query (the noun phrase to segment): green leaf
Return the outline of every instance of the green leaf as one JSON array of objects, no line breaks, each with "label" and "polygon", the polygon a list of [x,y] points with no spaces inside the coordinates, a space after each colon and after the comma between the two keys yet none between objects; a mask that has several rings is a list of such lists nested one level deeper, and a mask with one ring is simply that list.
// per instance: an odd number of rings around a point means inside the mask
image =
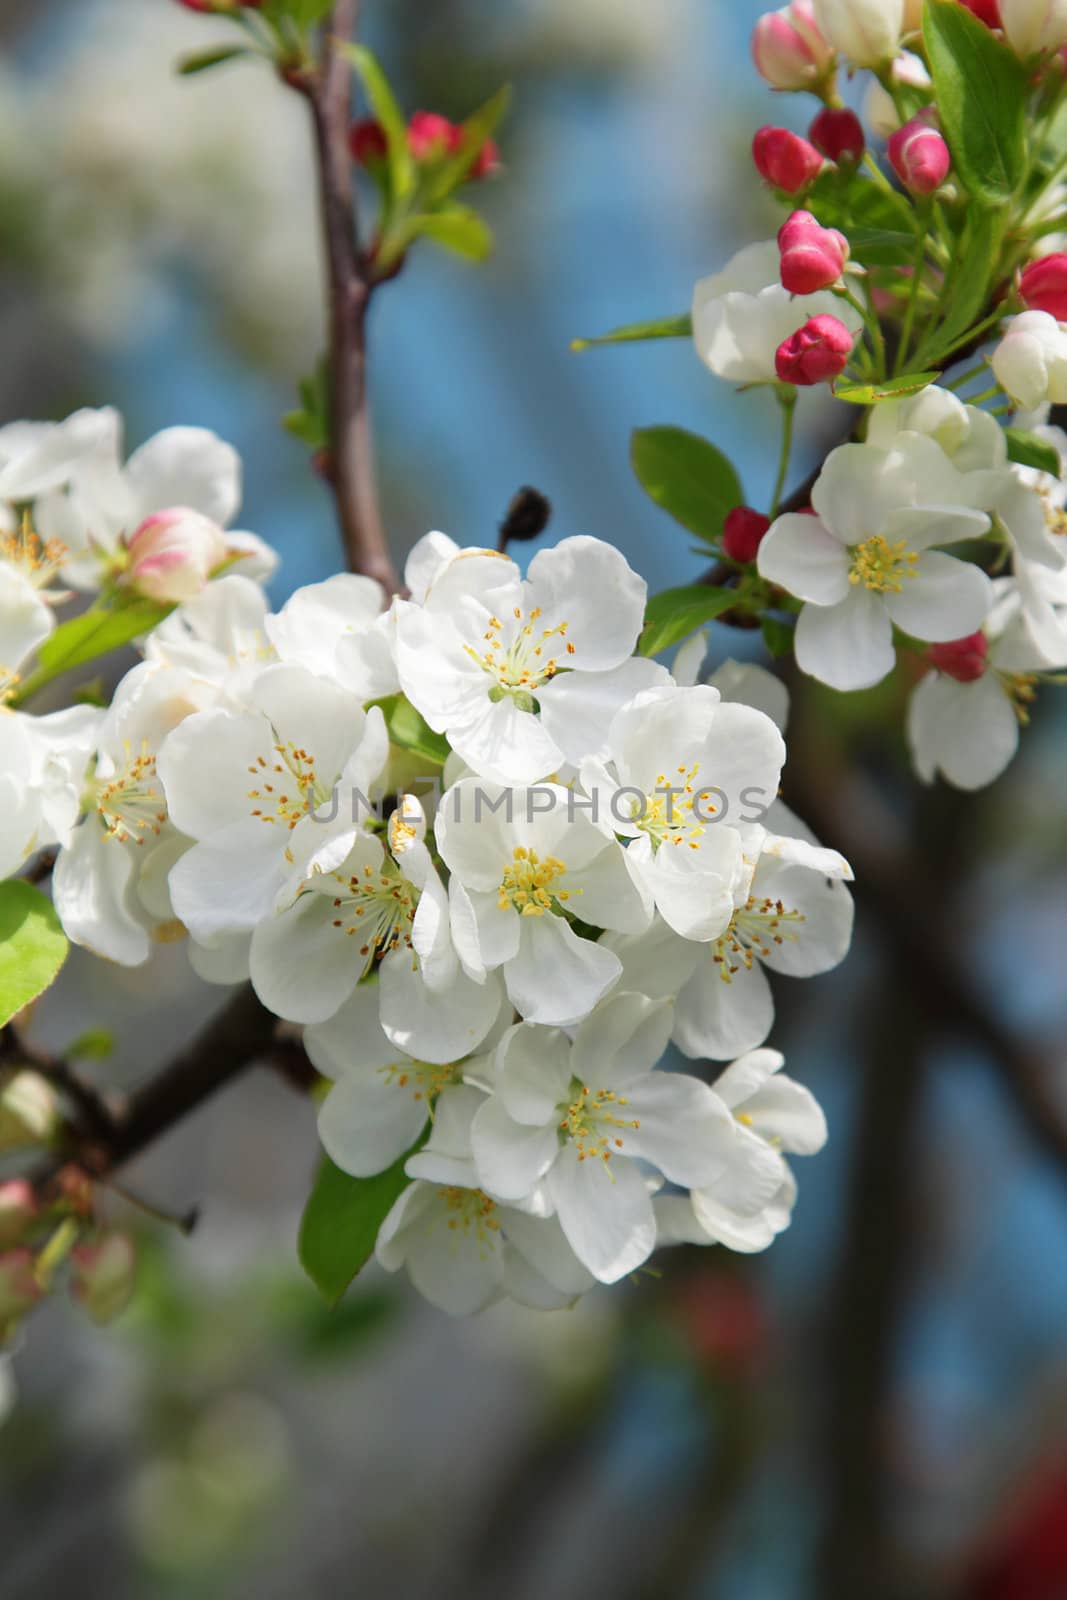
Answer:
[{"label": "green leaf", "polygon": [[409,232],[412,238],[423,235],[456,254],[473,261],[480,261],[487,258],[493,247],[493,235],[488,225],[480,215],[469,206],[451,205],[435,213],[413,216],[403,231]]},{"label": "green leaf", "polygon": [[636,476],[651,499],[688,530],[708,542],[720,538],[728,511],[743,503],[743,489],[734,468],[724,454],[702,437],[677,427],[659,426],[634,431],[631,438],[631,462]]},{"label": "green leaf", "polygon": [[386,76],[376,58],[365,46],[347,43],[340,46],[343,53],[352,64],[359,77],[372,113],[381,125],[386,137],[391,191],[394,199],[403,200],[413,192],[416,180],[416,168],[408,146],[407,124]]},{"label": "green leaf", "polygon": [[462,138],[454,152],[449,154],[428,176],[426,183],[426,197],[432,205],[444,200],[469,177],[470,170],[487,140],[491,138],[506,112],[511,100],[511,86],[505,85],[482,106],[461,124]]},{"label": "green leaf", "polygon": [[737,590],[695,584],[661,592],[650,600],[646,608],[644,628],[638,642],[638,652],[644,656],[653,656],[686,638],[700,626],[725,612],[737,603]]},{"label": "green leaf", "polygon": [[683,337],[690,337],[692,333],[692,321],[689,313],[621,326],[602,335],[571,339],[570,350],[580,352],[591,348],[623,343]]},{"label": "green leaf", "polygon": [[957,171],[972,197],[989,205],[999,205],[1013,196],[1025,175],[1025,131],[1027,69],[1007,46],[999,42],[983,23],[956,0],[927,0],[922,30],[933,77],[939,116]]},{"label": "green leaf", "polygon": [[327,1157],[323,1161],[303,1215],[299,1236],[299,1257],[305,1271],[328,1302],[335,1306],[372,1254],[380,1227],[401,1192],[411,1183],[403,1168],[418,1143],[385,1171],[371,1178],[357,1179],[343,1172]]},{"label": "green leaf", "polygon": [[885,400],[894,399],[919,392],[940,377],[940,371],[930,371],[912,374],[907,374],[876,384],[837,384],[833,390],[834,398],[855,404],[867,406]]},{"label": "green leaf", "polygon": [[114,1050],[114,1036],[109,1030],[102,1028],[92,1028],[80,1035],[66,1048],[66,1054],[70,1059],[90,1061],[101,1061],[110,1057]]},{"label": "green leaf", "polygon": [[780,658],[790,653],[794,643],[794,629],[785,622],[771,616],[764,616],[761,621],[761,631],[764,641],[773,657]]},{"label": "green leaf", "polygon": [[382,710],[391,742],[413,752],[438,765],[443,765],[451,750],[445,737],[434,732],[402,693],[371,702]]},{"label": "green leaf", "polygon": [[254,52],[244,46],[224,46],[187,55],[179,60],[178,69],[179,75],[188,76],[198,74],[242,57],[251,56]]},{"label": "green leaf", "polygon": [[1030,432],[1017,428],[1009,427],[1004,430],[1007,443],[1009,459],[1014,462],[1059,477],[1061,472],[1060,456],[1054,446]]},{"label": "green leaf", "polygon": [[848,235],[852,257],[863,265],[872,266],[897,266],[909,264],[913,261],[916,251],[916,241],[914,235],[888,228],[865,226],[850,227]]},{"label": "green leaf", "polygon": [[948,280],[951,286],[947,317],[932,329],[915,353],[915,363],[932,363],[940,360],[955,348],[974,325],[980,321],[988,303],[992,281],[997,268],[1003,221],[999,212],[971,207],[965,228],[956,247]]},{"label": "green leaf", "polygon": [[0,1026],[6,1025],[13,1016],[34,1000],[54,982],[66,958],[68,943],[52,903],[39,889],[21,880],[13,879],[0,884]]},{"label": "green leaf", "polygon": [[133,598],[112,609],[92,609],[60,625],[38,650],[39,667],[24,684],[12,703],[20,704],[43,685],[61,673],[82,665],[125,645],[156,627],[175,608],[141,598]]}]

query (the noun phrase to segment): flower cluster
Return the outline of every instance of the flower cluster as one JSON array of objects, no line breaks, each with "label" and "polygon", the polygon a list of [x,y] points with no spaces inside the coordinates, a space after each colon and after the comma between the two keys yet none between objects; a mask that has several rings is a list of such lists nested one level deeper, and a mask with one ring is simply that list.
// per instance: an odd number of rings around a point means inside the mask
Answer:
[{"label": "flower cluster", "polygon": [[[788,1222],[795,1187],[783,1155],[816,1150],[826,1135],[820,1111],[763,1045],[774,1019],[768,972],[810,976],[838,963],[851,941],[847,862],[815,843],[777,798],[786,745],[774,716],[785,720],[779,685],[759,670],[730,666],[701,683],[696,645],[683,652],[674,672],[634,653],[645,620],[646,586],[611,545],[579,536],[536,554],[525,576],[507,556],[430,534],[411,552],[404,598],[389,599],[371,578],[342,575],[298,591],[274,614],[257,582],[236,570],[202,582],[229,506],[207,464],[225,447],[199,439],[199,485],[178,437],[163,435],[108,478],[133,510],[104,519],[93,493],[114,419],[99,413],[55,430],[7,435],[20,508],[82,540],[53,557],[61,575],[94,561],[112,582],[198,590],[155,623],[107,709],[86,705],[40,717],[18,709],[3,719],[16,808],[5,815],[3,871],[15,872],[40,845],[56,846],[53,898],[68,937],[116,963],[144,963],[155,942],[186,939],[195,970],[219,984],[250,978],[267,1009],[304,1029],[309,1058],[334,1083],[320,1110],[321,1140],[338,1168],[360,1179],[402,1166],[407,1180],[379,1235],[378,1256],[450,1312],[474,1311],[503,1293],[534,1306],[564,1305],[597,1281],[612,1282],[640,1267],[658,1243],[685,1238],[759,1250]],[[670,1043],[692,1060],[736,1061],[714,1084],[657,1065]],[[44,614],[48,606],[11,563],[10,583]],[[170,463],[165,480],[148,472],[145,458]],[[71,430],[87,453],[69,460]]]}]

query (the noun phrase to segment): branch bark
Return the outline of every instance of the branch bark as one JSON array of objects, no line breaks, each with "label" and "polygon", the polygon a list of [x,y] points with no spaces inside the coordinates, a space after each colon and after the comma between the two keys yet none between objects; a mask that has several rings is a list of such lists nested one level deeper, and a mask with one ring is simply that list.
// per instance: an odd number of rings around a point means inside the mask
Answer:
[{"label": "branch bark", "polygon": [[349,148],[351,68],[338,44],[352,39],[358,19],[359,0],[338,0],[326,24],[319,66],[297,84],[308,97],[314,133],[326,258],[329,305],[330,479],[349,570],[378,580],[391,596],[399,587],[382,522],[377,494],[367,380],[367,319],[374,282],[361,246]]}]

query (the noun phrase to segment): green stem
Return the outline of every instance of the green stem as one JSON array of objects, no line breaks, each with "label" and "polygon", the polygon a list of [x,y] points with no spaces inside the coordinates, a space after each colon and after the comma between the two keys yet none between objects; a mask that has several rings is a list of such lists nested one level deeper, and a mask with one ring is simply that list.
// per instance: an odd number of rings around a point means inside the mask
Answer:
[{"label": "green stem", "polygon": [[35,1265],[35,1275],[40,1286],[46,1290],[50,1286],[53,1276],[78,1240],[81,1230],[80,1222],[72,1218],[67,1218],[54,1232],[38,1256]]},{"label": "green stem", "polygon": [[968,397],[967,404],[977,406],[991,399],[997,399],[1002,397],[1002,391],[999,384],[994,384],[977,395]]},{"label": "green stem", "polygon": [[917,310],[926,253],[925,227],[919,238],[919,246],[913,264],[913,274],[894,369],[894,376],[901,374],[905,367]]},{"label": "green stem", "polygon": [[790,463],[796,402],[796,390],[778,391],[778,399],[782,414],[782,442],[778,472],[773,495],[770,513],[772,520],[777,516],[784,490]]},{"label": "green stem", "polygon": [[984,376],[987,370],[987,364],[983,360],[960,375],[941,385],[950,390],[957,390],[977,378]]}]

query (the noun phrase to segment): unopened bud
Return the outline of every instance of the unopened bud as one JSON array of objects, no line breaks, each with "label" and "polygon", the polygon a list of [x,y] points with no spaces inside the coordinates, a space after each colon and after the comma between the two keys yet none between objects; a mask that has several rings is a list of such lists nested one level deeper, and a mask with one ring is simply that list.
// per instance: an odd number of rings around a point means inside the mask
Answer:
[{"label": "unopened bud", "polygon": [[6,1330],[7,1326],[34,1306],[42,1297],[44,1292],[36,1277],[34,1255],[28,1248],[20,1247],[0,1254],[0,1335]]},{"label": "unopened bud", "polygon": [[1008,40],[1016,54],[1025,59],[1039,53],[1057,50],[1067,42],[1067,3],[1063,0],[998,0],[1001,25]]},{"label": "unopened bud", "polygon": [[371,169],[385,162],[388,152],[388,145],[384,127],[372,117],[355,121],[350,127],[348,137],[349,150],[354,160],[363,167]]},{"label": "unopened bud", "polygon": [[779,231],[778,242],[781,253],[781,282],[791,294],[808,295],[829,287],[839,280],[850,253],[848,241],[838,230],[823,228],[809,211],[800,210],[793,213]]},{"label": "unopened bud", "polygon": [[988,647],[988,640],[983,632],[979,631],[957,640],[929,645],[928,658],[937,671],[962,683],[971,683],[982,677],[986,670]]},{"label": "unopened bud", "polygon": [[962,4],[991,29],[1002,27],[998,0],[961,0]]},{"label": "unopened bud", "polygon": [[753,159],[760,176],[767,182],[788,194],[795,195],[806,189],[823,168],[824,162],[818,150],[806,140],[787,129],[766,126],[758,130],[753,140]]},{"label": "unopened bud", "polygon": [[866,145],[864,130],[859,118],[854,112],[846,108],[836,109],[824,108],[814,119],[809,130],[809,137],[813,146],[826,157],[840,165],[847,166],[856,165],[862,159]]},{"label": "unopened bud", "polygon": [[158,512],[148,517],[128,540],[129,564],[127,575],[130,585],[141,594],[160,603],[177,603],[192,598],[204,588],[213,571],[227,561],[228,551],[223,529],[211,519],[189,508],[176,507]]},{"label": "unopened bud", "polygon": [[24,1180],[14,1179],[0,1183],[0,1251],[21,1243],[39,1215],[39,1206],[32,1186]]},{"label": "unopened bud", "polygon": [[1019,280],[1019,295],[1028,309],[1047,312],[1061,323],[1067,322],[1067,253],[1056,252],[1031,263],[1022,273]]},{"label": "unopened bud", "polygon": [[0,1152],[48,1142],[59,1125],[58,1107],[53,1090],[46,1080],[36,1072],[19,1071],[5,1083],[0,1091]]},{"label": "unopened bud", "polygon": [[834,53],[815,21],[811,0],[793,0],[792,4],[761,16],[755,26],[752,38],[752,55],[758,71],[773,88],[781,90],[800,90],[814,88],[833,66]]},{"label": "unopened bud", "polygon": [[822,34],[853,66],[874,68],[883,67],[894,59],[898,51],[904,24],[904,0],[814,0],[814,15]]},{"label": "unopened bud", "polygon": [[770,525],[770,519],[755,509],[747,506],[740,506],[731,510],[725,520],[722,544],[724,554],[733,560],[743,563],[755,561],[760,544]]},{"label": "unopened bud", "polygon": [[776,373],[781,382],[801,386],[810,386],[835,379],[846,368],[853,346],[853,336],[840,320],[830,314],[822,314],[811,319],[779,346],[776,355]]},{"label": "unopened bud", "polygon": [[[462,145],[465,137],[463,127],[435,112],[417,111],[409,119],[407,134],[409,152],[420,163],[434,162],[457,153]],[[491,140],[486,140],[474,158],[466,177],[479,180],[488,176],[500,165],[497,145]]]},{"label": "unopened bud", "polygon": [[94,1241],[78,1244],[71,1252],[71,1293],[95,1323],[104,1324],[114,1321],[128,1305],[133,1292],[136,1272],[136,1252],[132,1240],[125,1233],[111,1232]]},{"label": "unopened bud", "polygon": [[903,185],[913,194],[926,197],[938,189],[945,180],[951,165],[951,158],[948,146],[940,132],[919,116],[913,119],[890,136],[888,143],[888,157]]}]

